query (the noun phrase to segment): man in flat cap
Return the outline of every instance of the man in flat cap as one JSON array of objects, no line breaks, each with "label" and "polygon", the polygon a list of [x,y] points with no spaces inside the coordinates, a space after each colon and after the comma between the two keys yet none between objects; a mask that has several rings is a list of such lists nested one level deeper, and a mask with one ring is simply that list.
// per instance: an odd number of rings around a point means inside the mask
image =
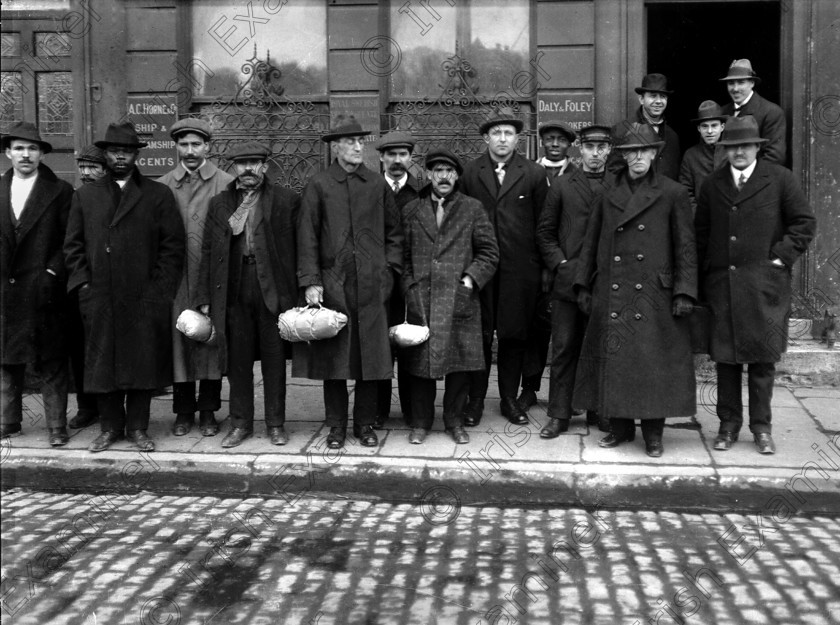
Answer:
[{"label": "man in flat cap", "polygon": [[[409,170],[415,143],[410,133],[395,131],[386,134],[377,141],[375,146],[379,153],[386,183],[393,190],[397,208],[401,211],[405,205],[417,198],[420,187],[418,180]],[[403,418],[407,424],[411,424],[408,374],[403,366],[400,351],[396,349],[398,388],[400,406]],[[375,430],[383,428],[390,412],[392,388],[391,380],[387,379],[379,382],[377,405],[377,416],[374,425]],[[395,283],[390,302],[389,325],[393,326],[405,320],[405,302],[402,296],[400,285]]]},{"label": "man in flat cap", "polygon": [[719,80],[726,83],[727,90],[732,101],[722,107],[723,114],[732,117],[750,115],[754,117],[758,125],[760,138],[767,139],[761,148],[761,156],[765,161],[777,163],[784,166],[787,160],[786,143],[786,120],[783,110],[776,104],[761,97],[754,89],[761,81],[760,77],[754,72],[749,59],[739,59],[732,62],[726,75]]},{"label": "man in flat cap", "polygon": [[726,153],[724,147],[718,143],[727,119],[716,102],[708,100],[701,103],[698,109],[698,117],[691,121],[696,124],[700,139],[698,143],[687,150],[683,156],[680,171],[679,181],[688,190],[693,212],[696,210],[696,197],[699,193],[702,183],[707,176],[726,162]]},{"label": "man in flat cap", "polygon": [[83,149],[76,158],[80,179],[83,184],[89,184],[103,177],[106,173],[106,164],[103,151],[94,145],[90,145]]},{"label": "man in flat cap", "polygon": [[443,405],[443,426],[457,444],[467,444],[470,438],[463,427],[462,416],[469,389],[469,372],[484,369],[484,361],[480,301],[477,293],[494,275],[498,261],[498,248],[492,226],[481,202],[458,192],[456,184],[463,171],[459,160],[451,151],[442,148],[430,150],[426,155],[425,168],[431,183],[422,190],[420,197],[403,208],[403,223],[405,230],[405,265],[402,283],[409,306],[408,323],[428,325],[430,332],[429,339],[419,345],[403,349],[407,370],[410,374],[412,411],[412,429],[408,441],[413,444],[422,444],[433,423],[437,378],[446,378]]},{"label": "man in flat cap", "polygon": [[296,193],[265,178],[270,149],[261,143],[253,141],[231,147],[225,157],[233,162],[236,178],[211,200],[203,236],[201,263],[193,302],[196,308],[210,316],[217,332],[219,371],[226,370],[230,386],[231,429],[220,445],[226,449],[237,446],[254,433],[254,395],[253,370],[255,361],[261,361],[267,435],[272,445],[285,445],[289,439],[285,430],[286,358],[290,345],[280,339],[277,327],[278,314],[297,305],[295,229],[300,200]]},{"label": "man in flat cap", "polygon": [[467,164],[459,184],[462,192],[481,201],[493,225],[499,247],[500,257],[497,274],[481,290],[485,369],[471,375],[469,398],[464,417],[465,426],[476,426],[481,420],[489,380],[493,334],[498,336],[498,377],[502,415],[515,425],[528,424],[527,414],[517,401],[517,393],[522,377],[528,343],[533,331],[537,312],[537,301],[542,289],[544,268],[536,244],[536,224],[548,190],[545,170],[519,153],[516,148],[523,123],[512,111],[496,111],[478,128],[488,148],[486,153]]},{"label": "man in flat cap", "polygon": [[[640,106],[634,115],[615,125],[612,130],[614,145],[632,128],[635,123],[650,125],[663,142],[654,165],[658,174],[674,180],[678,180],[681,154],[678,134],[666,123],[664,114],[670,97],[674,92],[668,88],[668,78],[661,73],[652,73],[644,76],[641,86],[634,89],[638,96]],[[621,169],[625,165],[618,151],[614,150],[608,162],[608,169]]]},{"label": "man in flat cap", "polygon": [[363,446],[378,446],[378,438],[372,426],[376,418],[378,381],[393,378],[393,364],[388,333],[388,306],[394,283],[402,272],[403,235],[394,193],[382,176],[371,171],[363,165],[364,140],[368,134],[353,117],[339,116],[333,129],[321,138],[330,145],[335,158],[327,170],[312,176],[303,193],[298,231],[298,284],[304,289],[307,304],[324,306],[348,315],[347,325],[333,338],[308,343],[294,353],[294,375],[323,380],[326,423],[330,428],[326,443],[331,449],[344,446],[348,419],[348,380],[355,380],[354,434]]},{"label": "man in flat cap", "polygon": [[60,447],[68,442],[66,413],[68,385],[67,352],[65,341],[66,305],[65,296],[66,274],[62,253],[62,246],[73,189],[69,184],[58,179],[50,168],[42,162],[42,156],[52,150],[51,144],[43,140],[34,124],[19,121],[2,138],[2,147],[13,166],[0,178],[0,438],[22,431],[23,397],[26,370],[40,373],[44,410],[46,421],[49,444]]},{"label": "man in flat cap", "polygon": [[567,155],[569,149],[576,139],[576,133],[570,127],[558,120],[548,120],[540,123],[538,130],[539,140],[544,155],[535,162],[545,168],[547,180],[549,187],[554,179],[574,169],[573,165]]},{"label": "man in flat cap", "polygon": [[147,145],[139,141],[134,125],[125,122],[109,124],[103,140],[95,142],[104,152],[108,173],[97,181],[79,188],[74,193],[64,247],[65,260],[69,274],[68,293],[76,290],[85,332],[84,391],[97,394],[101,433],[89,446],[90,451],[99,452],[125,437],[142,451],[154,451],[154,442],[147,434],[153,390],[172,384],[172,303],[182,276],[185,245],[184,227],[172,192],[168,187],[142,175],[136,167],[139,149]]},{"label": "man in flat cap", "polygon": [[[206,158],[212,136],[210,124],[200,119],[186,118],[178,121],[170,127],[170,135],[175,142],[179,158],[179,165],[158,180],[170,188],[174,195],[185,227],[187,248],[183,276],[174,302],[173,318],[192,306],[197,292],[203,240],[210,200],[223,191],[233,178]],[[173,412],[177,415],[172,430],[174,436],[183,436],[190,432],[195,422],[195,412],[199,411],[199,428],[202,436],[214,436],[219,429],[213,414],[221,408],[222,367],[219,343],[210,344],[193,341],[173,328]],[[196,398],[196,382],[198,382],[198,395]]]},{"label": "man in flat cap", "polygon": [[782,166],[759,157],[760,146],[769,142],[760,135],[758,124],[750,114],[729,119],[719,143],[726,148],[728,164],[714,171],[701,186],[695,219],[698,253],[703,291],[712,311],[710,356],[717,364],[717,414],[720,420],[719,431],[714,443],[715,450],[728,450],[737,439],[743,420],[741,389],[742,369],[747,365],[749,405],[749,426],[759,453],[772,454],[776,450],[771,433],[771,401],[774,382],[775,364],[786,350],[791,298],[791,270],[796,261],[805,251],[816,232],[816,219],[792,172]]},{"label": "man in flat cap", "polygon": [[[573,414],[572,399],[575,383],[575,373],[588,317],[578,307],[574,286],[579,256],[590,214],[603,193],[614,184],[615,175],[606,171],[605,165],[611,150],[611,132],[608,126],[591,125],[580,130],[581,167],[558,179],[550,190],[540,217],[537,233],[537,242],[544,262],[553,273],[553,289],[551,295],[551,331],[552,347],[550,373],[548,415],[549,421],[539,434],[543,438],[554,438],[567,431]],[[592,410],[587,417],[587,422],[592,425],[598,423],[598,415]]]}]

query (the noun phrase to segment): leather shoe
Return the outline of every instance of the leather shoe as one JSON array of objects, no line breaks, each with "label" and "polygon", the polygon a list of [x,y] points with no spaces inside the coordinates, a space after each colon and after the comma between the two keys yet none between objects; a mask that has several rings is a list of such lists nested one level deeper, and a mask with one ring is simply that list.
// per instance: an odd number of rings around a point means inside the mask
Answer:
[{"label": "leather shoe", "polygon": [[501,414],[505,417],[513,424],[518,425],[525,425],[529,423],[527,415],[519,405],[515,399],[508,397],[501,399]]},{"label": "leather shoe", "polygon": [[194,424],[194,413],[179,413],[173,425],[172,432],[173,436],[184,436],[190,432]]},{"label": "leather shoe", "polygon": [[716,450],[723,450],[721,451],[729,450],[738,439],[738,433],[736,432],[720,431],[717,435],[714,441],[713,448]]},{"label": "leather shoe", "polygon": [[199,429],[202,436],[207,437],[215,436],[220,430],[219,426],[215,419],[214,411],[201,411],[199,415]]},{"label": "leather shoe", "polygon": [[484,398],[479,398],[475,399],[470,399],[462,414],[462,417],[464,425],[470,427],[478,426],[483,416],[484,402]]},{"label": "leather shoe", "polygon": [[377,415],[375,419],[374,423],[372,427],[376,430],[381,430],[385,428],[385,424],[388,419],[389,415],[385,414],[386,415]]},{"label": "leather shoe", "polygon": [[447,434],[448,432],[456,444],[468,444],[470,440],[468,434],[465,429],[461,426],[457,426],[447,430]]},{"label": "leather shoe", "polygon": [[569,427],[569,419],[562,419],[550,418],[547,424],[540,432],[540,437],[546,439],[552,439],[557,437],[562,433],[567,431]]},{"label": "leather shoe", "polygon": [[651,440],[645,441],[646,450],[646,454],[650,457],[657,458],[663,456],[664,448],[661,439],[653,439]]},{"label": "leather shoe", "polygon": [[77,413],[68,423],[69,428],[74,429],[81,429],[90,426],[98,420],[98,415],[94,413],[78,411]]},{"label": "leather shoe", "polygon": [[48,428],[49,440],[49,444],[54,447],[59,447],[65,445],[69,442],[69,436],[66,427],[59,427],[55,428]]},{"label": "leather shoe", "polygon": [[427,430],[423,428],[413,428],[409,434],[408,440],[410,444],[422,444],[425,440],[427,436]]},{"label": "leather shoe", "polygon": [[537,404],[537,396],[535,391],[528,389],[523,389],[520,395],[517,399],[518,404],[522,410],[527,412],[529,408]]},{"label": "leather shoe", "polygon": [[0,437],[6,437],[17,433],[21,433],[22,429],[20,423],[16,423],[14,424],[4,424],[0,425]]},{"label": "leather shoe", "polygon": [[346,428],[337,426],[335,427],[331,427],[330,431],[327,437],[327,444],[328,448],[335,449],[341,448],[344,444],[346,436]]},{"label": "leather shoe", "polygon": [[759,433],[754,435],[754,441],[760,454],[774,454],[776,450],[774,442],[770,433]]},{"label": "leather shoe", "polygon": [[283,426],[268,426],[268,436],[272,445],[282,446],[287,444],[289,441],[289,437]]},{"label": "leather shoe", "polygon": [[94,452],[99,452],[106,449],[116,442],[122,440],[123,436],[122,432],[110,431],[103,431],[97,438],[92,441],[88,448],[89,451]]},{"label": "leather shoe", "polygon": [[155,451],[155,446],[154,441],[148,436],[146,430],[135,430],[126,432],[126,439],[137,447],[141,451]]},{"label": "leather shoe", "polygon": [[359,439],[361,445],[367,447],[373,447],[377,446],[379,442],[376,433],[371,425],[355,426],[354,424],[353,432],[355,437]]},{"label": "leather shoe", "polygon": [[242,427],[233,427],[224,438],[221,443],[221,448],[230,448],[238,446],[245,440],[253,435],[253,430]]},{"label": "leather shoe", "polygon": [[632,442],[635,437],[635,427],[622,435],[611,431],[608,435],[600,440],[598,444],[603,448],[613,448],[624,442]]}]

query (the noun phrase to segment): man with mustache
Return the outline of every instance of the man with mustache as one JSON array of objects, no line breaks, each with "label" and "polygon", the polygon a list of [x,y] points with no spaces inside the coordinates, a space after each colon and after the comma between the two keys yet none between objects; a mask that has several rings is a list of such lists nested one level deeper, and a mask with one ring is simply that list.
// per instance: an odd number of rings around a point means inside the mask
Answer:
[{"label": "man with mustache", "polygon": [[[160,182],[168,186],[173,192],[185,227],[187,250],[183,276],[174,302],[173,313],[175,318],[193,303],[197,291],[203,239],[210,200],[223,191],[234,178],[206,159],[212,135],[210,125],[202,119],[184,118],[171,126],[170,135],[175,142],[180,161],[175,169],[160,178]],[[199,410],[199,428],[202,436],[213,436],[220,430],[213,414],[221,408],[222,370],[219,343],[209,344],[192,341],[173,328],[173,365],[174,369],[173,410],[177,415],[171,432],[176,436],[183,436],[190,432],[195,422],[195,413]],[[198,382],[198,395],[196,398],[196,382]]]},{"label": "man with mustache", "polygon": [[695,145],[689,148],[683,156],[680,171],[679,182],[688,189],[692,210],[696,211],[696,197],[699,193],[702,183],[707,176],[726,162],[726,151],[718,142],[724,129],[727,118],[722,112],[720,106],[712,100],[702,102],[698,109],[698,117],[692,121],[697,124],[697,129],[701,140]]},{"label": "man with mustache", "polygon": [[51,151],[52,145],[42,139],[34,123],[20,122],[11,126],[7,134],[2,137],[2,147],[13,165],[0,180],[0,366],[0,438],[21,432],[23,416],[22,394],[27,370],[39,372],[49,444],[55,447],[64,445],[69,441],[66,416],[68,383],[67,354],[65,339],[65,293],[66,275],[61,248],[66,228],[72,192],[70,184],[58,179],[50,168],[41,162],[43,155]]},{"label": "man with mustache", "polygon": [[86,146],[79,154],[76,159],[80,179],[83,184],[89,184],[103,177],[106,173],[106,165],[103,151],[99,148],[95,146]]}]

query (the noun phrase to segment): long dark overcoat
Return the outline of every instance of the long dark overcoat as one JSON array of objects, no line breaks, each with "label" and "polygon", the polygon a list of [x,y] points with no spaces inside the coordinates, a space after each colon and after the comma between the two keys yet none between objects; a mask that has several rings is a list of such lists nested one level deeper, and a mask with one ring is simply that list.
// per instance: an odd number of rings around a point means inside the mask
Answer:
[{"label": "long dark overcoat", "polygon": [[702,141],[691,147],[684,153],[680,167],[679,182],[685,186],[689,193],[692,210],[696,212],[697,198],[703,181],[717,168],[728,162],[725,147],[718,144],[711,146]]},{"label": "long dark overcoat", "polygon": [[[490,221],[480,201],[457,192],[446,206],[445,216],[440,227],[436,224],[435,209],[428,186],[418,199],[406,205],[403,210],[403,224],[406,239],[403,284],[407,299],[424,310],[420,319],[413,308],[409,308],[409,323],[421,323],[425,318],[430,329],[430,339],[421,345],[404,349],[406,366],[411,374],[426,378],[440,378],[451,372],[480,370],[484,368],[481,315],[478,291],[492,278],[498,263],[498,248]],[[473,289],[465,287],[460,281],[466,273],[476,282]]]},{"label": "long dark overcoat", "polygon": [[573,406],[599,411],[602,416],[613,418],[661,418],[692,415],[696,412],[694,366],[687,319],[672,316],[672,298],[681,295],[697,299],[697,264],[692,215],[686,190],[678,183],[654,173],[645,176],[634,193],[622,172],[615,186],[602,196],[591,216],[581,253],[576,286],[592,290],[592,309],[584,339],[576,377]]},{"label": "long dark overcoat", "polygon": [[[402,273],[403,237],[399,214],[392,189],[387,186],[383,176],[361,166],[349,175],[335,160],[327,170],[314,175],[303,192],[298,230],[298,285],[303,288],[313,285],[323,285],[323,306],[348,315],[348,324],[335,338],[296,345],[292,375],[314,379],[351,379],[372,380],[393,378],[393,366],[388,335],[388,304],[395,277]],[[354,355],[360,351],[360,367]]]},{"label": "long dark overcoat", "polygon": [[[786,349],[791,297],[791,268],[806,248],[817,230],[815,217],[792,173],[785,168],[759,158],[756,167],[742,190],[738,193],[728,164],[723,166],[706,179],[700,191],[696,220],[698,253],[703,290],[713,313],[710,354],[715,362],[730,363],[777,362]],[[781,268],[772,263],[773,258],[780,258],[784,264]]]},{"label": "long dark overcoat", "polygon": [[[760,154],[766,161],[784,165],[787,157],[786,144],[786,120],[784,112],[778,105],[763,98],[755,90],[750,100],[739,111],[739,116],[752,115],[758,124],[759,128],[759,136],[769,141],[762,146]],[[732,116],[735,110],[734,103],[730,102],[722,107],[721,111],[723,115]]]},{"label": "long dark overcoat", "polygon": [[487,153],[465,165],[463,176],[459,181],[460,191],[481,201],[493,225],[500,256],[496,277],[481,290],[482,314],[488,316],[484,321],[485,331],[495,328],[499,338],[526,340],[534,320],[537,300],[541,290],[541,273],[543,265],[536,243],[536,227],[548,190],[545,169],[516,152],[509,162],[503,184],[498,189],[494,163]]},{"label": "long dark overcoat", "polygon": [[113,392],[117,390],[162,388],[172,383],[172,303],[181,279],[185,250],[185,231],[172,191],[164,185],[146,178],[135,169],[122,191],[110,175],[78,189],[73,196],[64,249],[69,278],[67,287],[69,292],[87,283],[89,288],[79,289],[79,306],[85,329],[85,391],[95,393]]},{"label": "long dark overcoat", "polygon": [[47,165],[39,164],[37,179],[28,198],[17,226],[13,226],[10,190],[13,170],[7,171],[0,180],[0,303],[0,327],[0,363],[5,364],[34,364],[40,361],[60,358],[66,355],[65,331],[66,311],[65,291],[66,279],[62,248],[73,189],[69,184],[58,179]]},{"label": "long dark overcoat", "polygon": [[[263,188],[258,206],[252,209],[254,233],[254,252],[259,267],[271,267],[270,275],[258,275],[267,309],[276,316],[298,304],[298,293],[296,270],[296,227],[300,198],[297,193],[278,185],[266,183]],[[228,220],[239,206],[235,180],[210,201],[202,244],[202,254],[193,306],[197,309],[208,303],[210,307],[210,316],[217,333],[216,343],[219,350],[219,364],[223,371],[227,370],[227,342],[237,338],[227,336],[226,327],[231,285],[231,253],[233,234]]]}]

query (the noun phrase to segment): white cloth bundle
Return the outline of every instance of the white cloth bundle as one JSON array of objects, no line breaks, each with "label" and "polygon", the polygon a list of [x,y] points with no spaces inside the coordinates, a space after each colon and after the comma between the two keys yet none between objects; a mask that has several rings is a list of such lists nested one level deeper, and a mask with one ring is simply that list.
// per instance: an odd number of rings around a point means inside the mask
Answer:
[{"label": "white cloth bundle", "polygon": [[192,340],[204,343],[212,343],[216,337],[216,331],[209,317],[201,313],[191,309],[186,309],[181,313],[176,321],[176,329]]},{"label": "white cloth bundle", "polygon": [[425,326],[404,323],[389,327],[389,337],[392,343],[400,347],[409,347],[419,345],[428,340],[430,333],[429,327]]},{"label": "white cloth bundle", "polygon": [[318,305],[314,306],[295,307],[280,314],[278,320],[279,333],[283,339],[292,342],[298,342],[327,339],[336,336],[341,329],[346,325],[348,319],[345,314]]}]

